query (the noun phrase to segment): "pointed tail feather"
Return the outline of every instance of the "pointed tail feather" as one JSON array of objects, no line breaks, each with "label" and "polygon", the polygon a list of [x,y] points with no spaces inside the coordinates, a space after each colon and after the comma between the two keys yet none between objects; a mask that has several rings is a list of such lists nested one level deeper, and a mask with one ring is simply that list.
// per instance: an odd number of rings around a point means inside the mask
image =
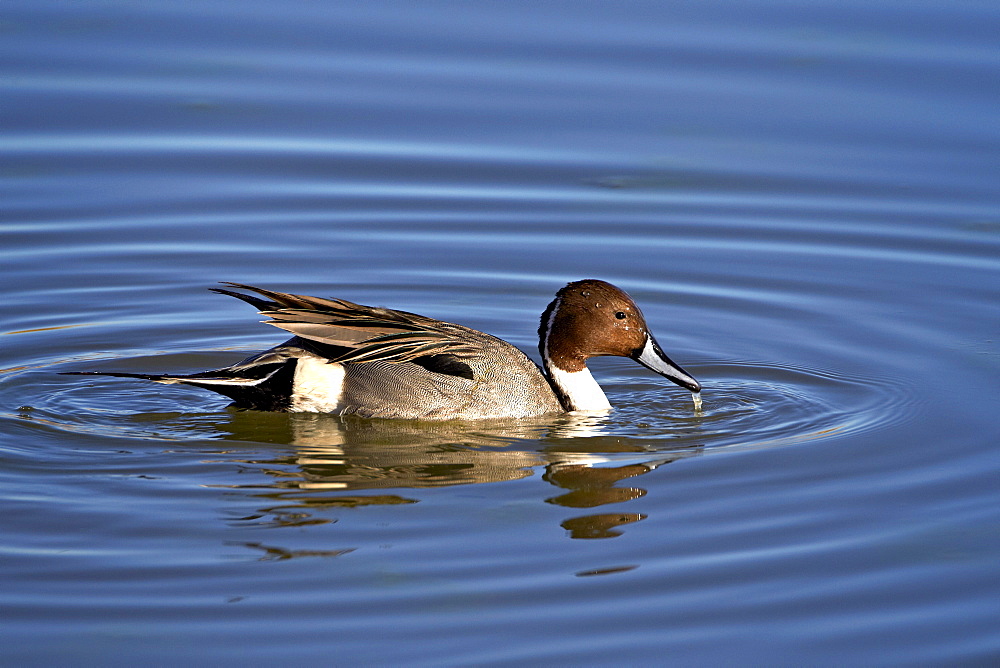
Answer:
[{"label": "pointed tail feather", "polygon": [[232,399],[236,407],[249,409],[273,411],[287,410],[294,376],[295,360],[288,360],[282,363],[252,367],[252,376],[236,375],[229,368],[186,375],[148,374],[125,372],[109,372],[79,371],[61,372],[61,375],[74,375],[105,376],[142,379],[167,384],[182,384],[212,391]]},{"label": "pointed tail feather", "polygon": [[108,372],[86,371],[69,371],[65,372],[58,372],[62,375],[82,375],[107,376],[144,379],[157,382],[168,383],[179,383],[184,382],[185,377],[181,376],[170,376],[163,374],[147,374],[124,372]]},{"label": "pointed tail feather", "polygon": [[[251,305],[259,311],[268,311],[280,308],[280,305],[276,302],[265,300],[253,295],[249,295],[232,290],[221,288],[213,288],[208,289],[213,292],[237,298]],[[226,283],[234,287],[243,287],[238,284]]]}]

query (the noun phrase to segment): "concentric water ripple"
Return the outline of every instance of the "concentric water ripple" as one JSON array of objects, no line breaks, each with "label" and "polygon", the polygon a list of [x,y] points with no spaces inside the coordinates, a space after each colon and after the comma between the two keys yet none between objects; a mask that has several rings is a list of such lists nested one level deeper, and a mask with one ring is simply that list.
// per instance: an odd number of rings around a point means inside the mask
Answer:
[{"label": "concentric water ripple", "polygon": [[[697,447],[701,449],[775,447],[884,428],[908,419],[915,407],[912,397],[900,384],[884,378],[858,378],[776,364],[736,361],[689,365],[690,371],[705,381],[702,410],[696,411],[688,394],[648,376],[629,376],[606,385],[616,410],[608,415],[567,416],[524,421],[518,424],[485,422],[425,425],[424,437],[415,437],[420,431],[395,422],[403,433],[412,433],[415,443],[439,440],[472,445],[512,443],[525,439],[596,438],[589,451],[600,452],[604,436],[616,439],[615,451],[622,439],[656,452]],[[56,371],[79,367],[78,363],[8,374],[0,384],[4,404],[19,407],[7,416],[58,430],[114,437],[139,437],[172,440],[230,438],[312,445],[324,441],[343,443],[344,422],[334,417],[309,423],[307,438],[301,429],[308,418],[226,410],[227,400],[190,387],[166,386],[114,378],[85,378],[58,375]],[[118,360],[100,367],[135,369],[152,365],[162,368],[209,366],[230,361],[231,353],[203,353]],[[381,437],[390,426],[382,424],[366,430]],[[364,429],[350,428],[351,438],[363,438]]]},{"label": "concentric water ripple", "polygon": [[773,364],[734,362],[700,367],[699,372],[711,380],[711,392],[702,392],[705,398],[698,425],[707,445],[760,447],[794,443],[884,428],[899,423],[912,414],[913,400],[903,386],[887,379],[856,378],[808,369]]}]

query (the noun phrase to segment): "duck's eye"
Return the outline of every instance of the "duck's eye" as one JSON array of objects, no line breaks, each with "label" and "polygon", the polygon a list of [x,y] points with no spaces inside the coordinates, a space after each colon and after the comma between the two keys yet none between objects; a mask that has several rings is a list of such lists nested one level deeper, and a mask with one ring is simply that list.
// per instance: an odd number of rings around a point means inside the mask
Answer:
[{"label": "duck's eye", "polygon": [[615,317],[620,320],[623,319],[627,317],[626,313],[622,311],[619,311],[615,313]]}]

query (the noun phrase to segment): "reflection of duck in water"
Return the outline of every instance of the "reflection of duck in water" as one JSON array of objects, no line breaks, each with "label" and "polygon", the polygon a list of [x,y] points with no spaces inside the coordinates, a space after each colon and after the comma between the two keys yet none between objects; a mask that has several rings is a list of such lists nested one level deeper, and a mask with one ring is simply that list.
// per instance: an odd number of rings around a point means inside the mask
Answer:
[{"label": "reflection of duck in water", "polygon": [[307,297],[230,283],[230,287],[254,292],[265,298],[225,289],[213,290],[244,300],[272,319],[268,323],[295,334],[291,340],[226,368],[187,375],[83,372],[148,379],[163,383],[181,383],[212,390],[234,399],[236,407],[295,412],[321,412],[368,417],[420,419],[471,419],[538,416],[570,411],[606,411],[612,407],[585,364],[594,356],[621,356],[630,358],[697,394],[700,384],[666,356],[648,330],[640,309],[623,290],[600,280],[582,280],[564,286],[542,314],[539,335],[544,371],[513,345],[477,330],[401,311],[359,305],[344,300]]},{"label": "reflection of duck in water", "polygon": [[[662,465],[701,454],[701,447],[693,443],[681,450],[657,452],[655,443],[617,436],[567,437],[565,428],[578,421],[589,421],[590,415],[567,415],[556,419],[557,429],[551,420],[519,420],[482,422],[442,421],[428,424],[324,415],[232,412],[227,439],[251,441],[260,438],[262,429],[280,443],[294,444],[294,451],[280,450],[260,458],[241,460],[271,479],[263,482],[258,477],[237,486],[271,502],[243,520],[259,526],[294,526],[327,522],[331,510],[347,507],[405,505],[420,502],[423,488],[515,481],[541,473],[541,479],[560,490],[545,502],[576,511],[621,503],[645,496],[643,487],[627,484]],[[593,512],[580,515],[574,513],[560,522],[572,538],[604,538],[619,535],[617,527],[644,519],[644,515],[622,512]],[[524,447],[532,440],[536,447]]]},{"label": "reflection of duck in water", "polygon": [[[244,442],[269,442],[294,445],[295,453],[265,463],[292,467],[280,473],[277,486],[289,489],[320,489],[361,490],[383,488],[416,488],[510,481],[533,475],[533,469],[565,461],[573,466],[607,462],[601,454],[588,454],[586,443],[614,452],[633,452],[649,460],[655,456],[643,445],[622,445],[622,438],[602,438],[597,416],[577,414],[541,418],[480,421],[446,420],[429,422],[370,419],[314,413],[269,413],[232,411],[227,423],[218,425],[223,439]],[[542,444],[553,439],[560,444],[555,452],[523,446],[533,441]],[[576,443],[574,452],[564,444],[570,441]]]}]

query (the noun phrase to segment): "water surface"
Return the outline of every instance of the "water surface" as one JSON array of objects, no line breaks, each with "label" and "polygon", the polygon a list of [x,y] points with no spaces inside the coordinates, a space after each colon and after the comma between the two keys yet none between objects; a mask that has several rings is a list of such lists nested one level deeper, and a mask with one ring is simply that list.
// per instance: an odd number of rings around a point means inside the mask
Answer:
[{"label": "water surface", "polygon": [[[67,3],[9,2],[0,26],[0,202],[4,305],[0,320],[0,636],[3,664],[129,664],[151,657],[169,663],[516,664],[851,664],[990,665],[1000,657],[1000,424],[995,411],[1000,365],[1000,140],[996,122],[1000,16],[991,3],[562,3],[453,4]],[[489,331],[535,355],[537,318],[559,286],[588,276],[612,281],[633,295],[667,354],[702,381],[704,409],[694,412],[689,394],[627,360],[598,359],[591,366],[617,410],[605,417],[432,424],[232,411],[224,399],[189,388],[57,375],[66,370],[192,371],[224,365],[283,340],[246,305],[205,290],[224,280],[408,310]]]}]

